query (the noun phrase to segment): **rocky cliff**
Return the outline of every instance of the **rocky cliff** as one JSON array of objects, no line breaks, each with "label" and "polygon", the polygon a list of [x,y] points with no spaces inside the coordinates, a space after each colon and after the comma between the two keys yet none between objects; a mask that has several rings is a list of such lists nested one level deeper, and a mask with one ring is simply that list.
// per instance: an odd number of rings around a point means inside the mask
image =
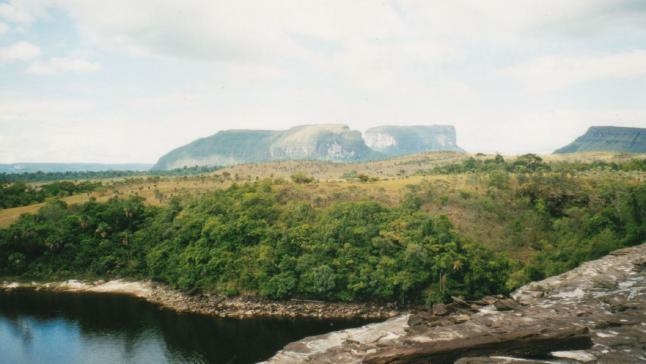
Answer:
[{"label": "rocky cliff", "polygon": [[161,157],[153,169],[157,170],[179,168],[186,166],[198,166],[230,165],[244,163],[294,159],[305,160],[356,161],[376,158],[378,154],[366,146],[359,131],[350,130],[347,126],[334,124],[298,126],[284,131],[256,130],[228,130],[219,132],[212,136],[200,139],[176,149]]},{"label": "rocky cliff", "polygon": [[351,130],[348,126],[336,124],[298,126],[284,131],[258,130],[225,130],[178,148],[161,157],[153,169],[158,170],[180,168],[187,166],[222,166],[246,163],[286,160],[364,161],[390,156],[431,151],[462,151],[456,144],[455,129],[451,126],[385,126],[369,129],[365,134],[365,140],[359,131]]},{"label": "rocky cliff", "polygon": [[604,126],[600,127],[590,127],[585,134],[579,137],[572,143],[555,151],[555,153],[569,153],[591,151],[615,151],[633,153],[646,153],[646,128],[615,127]]},{"label": "rocky cliff", "polygon": [[450,125],[431,125],[429,126],[380,126],[368,129],[364,134],[364,138],[368,146],[375,150],[390,156],[396,155],[410,154],[431,151],[464,151],[457,146],[455,128]]},{"label": "rocky cliff", "polygon": [[299,363],[458,363],[462,364],[509,363],[646,363],[646,244],[638,246],[616,251],[599,260],[588,262],[569,272],[524,286],[512,294],[512,298],[488,297],[476,302],[465,302],[457,299],[449,305],[435,305],[432,311],[402,315],[380,323],[303,339],[288,345],[266,363]]}]

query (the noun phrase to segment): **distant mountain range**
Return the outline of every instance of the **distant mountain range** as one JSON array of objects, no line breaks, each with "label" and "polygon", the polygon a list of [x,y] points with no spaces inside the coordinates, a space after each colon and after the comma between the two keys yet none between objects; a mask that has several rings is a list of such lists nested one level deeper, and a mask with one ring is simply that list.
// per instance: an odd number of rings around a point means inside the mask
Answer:
[{"label": "distant mountain range", "polygon": [[438,125],[422,126],[419,125],[415,126],[380,126],[368,129],[364,135],[364,139],[367,145],[374,150],[389,156],[411,154],[428,151],[452,151],[465,152],[462,148],[458,147],[456,143],[456,135],[455,128],[450,125]]},{"label": "distant mountain range", "polygon": [[229,165],[243,163],[285,160],[318,160],[351,162],[376,159],[399,155],[431,151],[464,151],[456,145],[456,135],[454,127],[446,125],[418,126],[382,126],[369,129],[363,137],[359,131],[351,130],[348,126],[339,124],[300,125],[286,130],[225,130],[208,137],[199,139],[176,149],[161,157],[152,169],[159,170],[180,168],[186,166],[198,166]]},{"label": "distant mountain range", "polygon": [[[349,162],[383,159],[395,156],[425,152],[440,151],[465,152],[457,144],[455,127],[448,125],[378,126],[366,130],[364,134],[341,124],[317,124],[297,126],[286,130],[225,130],[208,137],[199,139],[171,151],[160,158],[156,164],[41,163],[26,163],[0,164],[0,173],[51,172],[64,172],[124,170],[136,171],[155,170],[167,170],[186,167],[201,166],[223,166],[244,163],[254,163],[285,160],[315,160]],[[612,151],[632,153],[646,153],[646,128],[595,126],[567,146],[558,149],[553,153],[568,153],[592,151]]]},{"label": "distant mountain range", "polygon": [[568,153],[592,151],[613,151],[633,153],[646,153],[646,128],[621,127],[605,126],[597,126],[589,128],[585,134],[579,137],[573,142],[555,151],[554,153]]},{"label": "distant mountain range", "polygon": [[0,164],[0,173],[14,173],[49,172],[91,172],[115,170],[119,170],[144,171],[149,169],[153,166],[150,164],[108,164],[86,163],[16,163],[12,164]]}]

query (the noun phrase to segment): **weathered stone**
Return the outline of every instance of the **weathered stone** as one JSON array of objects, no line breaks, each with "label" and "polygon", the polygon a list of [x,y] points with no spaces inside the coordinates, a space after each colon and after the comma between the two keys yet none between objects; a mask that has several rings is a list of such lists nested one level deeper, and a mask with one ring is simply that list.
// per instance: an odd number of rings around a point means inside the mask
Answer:
[{"label": "weathered stone", "polygon": [[[641,262],[646,261],[646,244],[616,251],[600,260],[588,262],[569,272],[524,286],[512,294],[513,300],[497,297],[487,297],[466,307],[461,303],[439,306],[429,313],[419,312],[408,317],[408,324],[404,330],[388,333],[378,330],[387,340],[374,342],[354,340],[352,332],[345,332],[346,343],[338,342],[333,348],[299,353],[297,361],[283,361],[293,355],[287,347],[268,362],[271,363],[452,363],[456,361],[461,364],[502,363],[553,363],[556,358],[562,362],[635,363],[646,362],[646,270],[641,268]],[[324,347],[326,342],[334,338],[334,332],[318,338],[318,348]],[[550,357],[554,358],[547,361],[523,358]],[[365,337],[367,331],[358,331]]]},{"label": "weathered stone", "polygon": [[545,361],[535,360],[520,359],[511,357],[497,356],[491,357],[474,357],[462,358],[456,361],[455,364],[545,364],[550,362]]},{"label": "weathered stone", "polygon": [[556,351],[551,353],[552,356],[557,358],[568,359],[574,360],[578,362],[586,363],[595,361],[597,358],[593,355],[585,351],[580,350],[578,351]]},{"label": "weathered stone", "polygon": [[464,356],[502,354],[520,356],[535,356],[543,354],[551,350],[563,348],[589,348],[592,344],[587,328],[559,323],[545,327],[525,328],[508,332],[495,332],[484,333],[478,336],[458,337],[448,340],[437,341],[432,344],[422,343],[407,347],[395,347],[379,351],[366,357],[364,362],[371,364],[400,364],[405,363],[428,362],[436,364],[451,363]]},{"label": "weathered stone", "polygon": [[470,320],[470,316],[466,314],[459,314],[452,317],[453,322],[456,323],[462,323]]},{"label": "weathered stone", "polygon": [[443,316],[449,313],[448,312],[446,305],[439,303],[433,305],[432,310],[433,315],[438,316]]},{"label": "weathered stone", "polygon": [[518,302],[514,301],[513,299],[505,298],[506,299],[501,299],[496,301],[493,305],[495,306],[498,311],[507,311],[512,310],[518,306]]}]

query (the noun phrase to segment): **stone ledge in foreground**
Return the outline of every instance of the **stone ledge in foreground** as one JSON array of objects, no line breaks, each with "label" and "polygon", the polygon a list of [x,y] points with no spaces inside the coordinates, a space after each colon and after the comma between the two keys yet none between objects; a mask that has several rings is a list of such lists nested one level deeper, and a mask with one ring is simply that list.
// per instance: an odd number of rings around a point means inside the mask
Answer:
[{"label": "stone ledge in foreground", "polygon": [[512,298],[488,297],[476,302],[459,301],[434,308],[433,312],[423,312],[395,317],[384,322],[308,338],[290,344],[265,363],[293,364],[298,363],[458,363],[463,364],[510,363],[646,363],[646,244],[616,251],[603,258],[585,263],[569,272],[523,286],[512,294]]}]

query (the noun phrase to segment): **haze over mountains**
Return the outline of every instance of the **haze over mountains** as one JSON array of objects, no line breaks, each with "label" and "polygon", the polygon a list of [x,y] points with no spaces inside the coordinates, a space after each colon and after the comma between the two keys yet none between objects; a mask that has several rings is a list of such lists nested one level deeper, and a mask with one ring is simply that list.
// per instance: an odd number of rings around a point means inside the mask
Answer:
[{"label": "haze over mountains", "polygon": [[[0,164],[0,173],[105,171],[114,170],[144,171],[149,170],[165,170],[197,166],[225,166],[246,163],[255,163],[285,160],[315,160],[345,162],[355,162],[382,159],[403,155],[437,151],[465,152],[457,143],[456,129],[451,125],[378,126],[367,129],[363,134],[342,124],[316,124],[296,126],[285,130],[247,130],[237,129],[220,131],[213,135],[199,139],[171,151],[159,158],[156,164],[134,163],[110,164],[88,163],[24,163]],[[567,153],[601,151],[633,153],[646,153],[646,128],[606,126],[593,126],[583,135],[564,147],[558,149],[553,153]]]},{"label": "haze over mountains", "polygon": [[200,139],[176,149],[161,157],[153,169],[172,169],[186,166],[229,165],[242,163],[284,160],[318,160],[351,162],[383,158],[391,156],[431,151],[464,151],[456,145],[456,134],[453,126],[444,125],[418,126],[382,126],[369,129],[363,137],[359,131],[351,130],[348,126],[339,124],[318,124],[297,126],[284,131],[266,130],[225,130],[208,137]]},{"label": "haze over mountains", "polygon": [[89,163],[15,163],[11,164],[0,164],[0,173],[22,173],[43,172],[47,173],[52,172],[94,172],[114,170],[117,171],[145,171],[151,168],[152,164],[136,163],[110,164]]},{"label": "haze over mountains", "polygon": [[364,140],[369,147],[377,151],[389,156],[419,153],[425,151],[458,151],[463,152],[464,150],[456,145],[456,129],[451,125],[436,125],[424,126],[419,125],[415,126],[380,126],[368,129],[364,135]]},{"label": "haze over mountains", "polygon": [[589,128],[585,134],[579,137],[573,142],[555,151],[555,153],[568,153],[594,151],[613,151],[635,153],[646,153],[646,128],[621,127],[607,126],[597,126]]}]

